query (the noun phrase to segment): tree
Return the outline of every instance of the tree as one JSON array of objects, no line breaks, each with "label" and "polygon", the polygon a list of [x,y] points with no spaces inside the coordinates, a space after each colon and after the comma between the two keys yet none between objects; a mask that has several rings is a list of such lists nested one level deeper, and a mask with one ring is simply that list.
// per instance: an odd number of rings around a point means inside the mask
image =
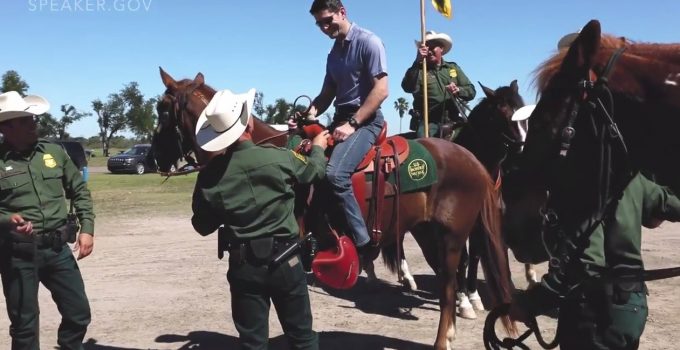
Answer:
[{"label": "tree", "polygon": [[29,86],[20,76],[16,71],[12,70],[8,70],[2,77],[2,93],[10,91],[17,91],[22,97],[26,95],[26,91],[28,90]]},{"label": "tree", "polygon": [[267,105],[266,110],[266,114],[265,122],[271,124],[285,124],[292,113],[293,106],[284,99],[280,98],[276,100],[274,105]]},{"label": "tree", "polygon": [[144,96],[139,89],[137,82],[130,82],[121,90],[120,94],[125,102],[126,109],[125,114],[128,121],[126,126],[130,131],[134,133],[137,138],[144,141],[150,141],[158,118],[156,112],[156,105],[158,98],[152,98],[146,101]]},{"label": "tree", "polygon": [[117,133],[125,129],[127,122],[125,114],[125,103],[119,94],[110,94],[107,102],[103,102],[98,99],[92,101],[92,107],[98,118],[97,120],[100,130],[99,134],[102,147],[102,153],[105,157],[109,157],[109,151],[111,138]]},{"label": "tree", "polygon": [[100,129],[99,135],[104,156],[109,156],[109,150],[112,138],[119,132],[128,129],[135,133],[138,138],[145,140],[150,140],[157,117],[155,110],[156,99],[145,100],[143,95],[139,90],[137,82],[131,82],[126,85],[117,93],[110,94],[107,101],[104,102],[99,99],[92,101],[92,106],[98,117],[97,121]]},{"label": "tree", "polygon": [[399,132],[401,135],[402,131],[402,123],[403,117],[406,111],[408,111],[409,107],[409,103],[404,97],[400,97],[395,101],[394,102],[394,108],[398,111],[400,119],[399,128]]},{"label": "tree", "polygon": [[254,101],[253,106],[253,110],[255,114],[255,115],[261,119],[264,114],[265,114],[266,110],[264,106],[263,105],[263,93],[259,91],[257,92],[256,92]]},{"label": "tree", "polygon": [[45,113],[38,117],[38,137],[43,138],[49,139],[58,138],[59,134],[59,122],[49,113]]},{"label": "tree", "polygon": [[70,135],[66,131],[67,127],[76,121],[84,117],[92,115],[90,113],[86,113],[80,112],[72,105],[65,104],[61,106],[62,115],[59,121],[55,120],[56,124],[56,137],[60,140],[68,139]]}]

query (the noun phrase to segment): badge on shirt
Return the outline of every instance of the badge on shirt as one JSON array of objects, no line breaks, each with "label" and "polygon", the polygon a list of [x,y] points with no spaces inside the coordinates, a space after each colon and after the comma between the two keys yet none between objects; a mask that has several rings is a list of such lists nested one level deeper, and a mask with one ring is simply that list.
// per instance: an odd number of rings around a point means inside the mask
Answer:
[{"label": "badge on shirt", "polygon": [[449,70],[449,74],[451,78],[455,78],[457,77],[457,73],[456,69],[453,69],[453,68]]},{"label": "badge on shirt", "polygon": [[57,166],[57,164],[55,160],[51,154],[44,154],[43,157],[44,162],[46,167],[51,168],[53,168]]},{"label": "badge on shirt", "polygon": [[294,156],[305,164],[307,164],[308,161],[307,158],[299,153],[292,151],[292,152]]}]

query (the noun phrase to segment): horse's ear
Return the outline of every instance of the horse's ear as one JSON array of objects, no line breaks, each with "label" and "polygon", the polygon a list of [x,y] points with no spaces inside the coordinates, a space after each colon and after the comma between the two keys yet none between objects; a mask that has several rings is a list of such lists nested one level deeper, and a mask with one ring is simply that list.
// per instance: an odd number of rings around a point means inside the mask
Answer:
[{"label": "horse's ear", "polygon": [[513,80],[510,84],[511,90],[514,92],[512,93],[518,94],[518,87],[517,80]]},{"label": "horse's ear", "polygon": [[562,66],[562,70],[576,71],[580,73],[591,69],[594,64],[596,55],[597,55],[600,47],[601,33],[600,21],[592,20],[585,25],[570,47]]},{"label": "horse's ear", "polygon": [[204,84],[204,78],[203,74],[199,72],[194,79],[194,83],[196,86],[200,86]]},{"label": "horse's ear", "polygon": [[478,81],[478,83],[481,87],[483,91],[488,98],[491,98],[495,96],[495,91],[485,86]]},{"label": "horse's ear", "polygon": [[159,67],[161,78],[164,85],[168,88],[174,87],[176,85],[176,81],[166,72],[161,68],[163,67]]}]

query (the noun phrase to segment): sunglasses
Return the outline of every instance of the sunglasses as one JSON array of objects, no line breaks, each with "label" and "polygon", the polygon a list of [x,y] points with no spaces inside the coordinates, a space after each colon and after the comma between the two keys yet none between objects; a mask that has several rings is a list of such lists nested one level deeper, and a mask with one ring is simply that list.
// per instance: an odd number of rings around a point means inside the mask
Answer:
[{"label": "sunglasses", "polygon": [[443,46],[441,44],[437,43],[427,43],[426,45],[428,49],[428,50],[433,51],[437,48],[443,48]]},{"label": "sunglasses", "polygon": [[316,26],[320,27],[325,27],[330,25],[333,23],[334,17],[337,12],[335,12],[330,15],[331,16],[324,17],[320,19],[315,22]]}]

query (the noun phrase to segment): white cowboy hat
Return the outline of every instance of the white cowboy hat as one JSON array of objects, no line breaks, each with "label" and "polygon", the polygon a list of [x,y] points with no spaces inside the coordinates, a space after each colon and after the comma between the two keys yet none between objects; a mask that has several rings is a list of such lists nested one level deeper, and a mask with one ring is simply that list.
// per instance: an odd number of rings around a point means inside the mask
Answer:
[{"label": "white cowboy hat", "polygon": [[[452,40],[448,34],[442,33],[437,33],[434,31],[427,31],[425,37],[425,42],[432,41],[438,41],[442,44],[443,48],[442,55],[444,55],[450,51],[452,47]],[[420,47],[422,41],[415,40],[416,47]]]},{"label": "white cowboy hat", "polygon": [[580,32],[580,29],[578,32],[570,33],[565,35],[558,41],[557,45],[557,49],[560,50],[565,48],[569,48],[574,40],[579,36]]},{"label": "white cowboy hat", "polygon": [[250,89],[246,94],[235,94],[228,90],[218,91],[211,100],[201,114],[197,122],[196,137],[198,145],[204,150],[212,152],[221,150],[233,144],[244,132],[251,116],[251,112],[255,96],[255,89]]},{"label": "white cowboy hat", "polygon": [[28,116],[40,115],[48,111],[50,107],[49,102],[43,97],[35,95],[30,95],[22,98],[18,92],[14,91],[10,91],[0,95],[0,123],[11,119]]},{"label": "white cowboy hat", "polygon": [[511,118],[512,121],[522,121],[527,119],[530,117],[536,106],[535,104],[533,105],[526,105],[522,107],[515,111]]}]

